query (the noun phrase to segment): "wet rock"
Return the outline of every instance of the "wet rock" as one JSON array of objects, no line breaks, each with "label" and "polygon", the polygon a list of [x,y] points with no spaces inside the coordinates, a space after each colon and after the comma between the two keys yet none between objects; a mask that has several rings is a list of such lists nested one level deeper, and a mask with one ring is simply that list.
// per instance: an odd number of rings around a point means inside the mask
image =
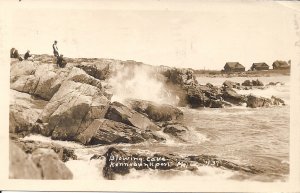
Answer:
[{"label": "wet rock", "polygon": [[188,132],[187,126],[186,128],[185,126],[178,124],[167,124],[164,128],[163,132],[167,134],[171,135],[177,138],[183,140],[181,141],[185,141],[184,136],[182,136]]},{"label": "wet rock", "polygon": [[240,105],[245,102],[246,102],[246,100],[245,96],[239,94],[235,91],[232,89],[228,88],[224,88],[222,96],[223,100],[227,101],[228,102],[236,105]]},{"label": "wet rock", "polygon": [[192,161],[199,163],[202,165],[205,165],[215,167],[220,167],[236,171],[241,171],[254,174],[262,173],[262,171],[252,166],[248,166],[240,165],[221,159],[217,158],[216,156],[206,155],[199,155],[197,156],[188,156],[189,160]]},{"label": "wet rock", "polygon": [[215,156],[207,155],[203,155],[191,156],[183,157],[178,155],[163,153],[165,154],[155,153],[146,153],[142,154],[133,152],[131,153],[127,152],[111,147],[104,155],[106,160],[105,165],[103,169],[103,176],[107,179],[112,180],[116,179],[117,175],[125,175],[130,173],[131,169],[140,170],[156,170],[183,171],[188,170],[194,172],[198,170],[198,166],[203,166],[216,167],[236,171],[240,171],[248,173],[257,174],[262,173],[262,171],[257,169],[253,166],[241,165],[221,159]]},{"label": "wet rock", "polygon": [[77,140],[83,144],[87,145],[106,144],[129,143],[133,144],[135,143],[139,143],[144,141],[147,140],[157,141],[158,136],[154,137],[155,136],[152,132],[152,136],[150,135],[146,136],[147,132],[146,130],[141,129],[118,122],[110,120],[104,119],[97,119],[92,122],[92,123],[86,130],[78,135]]},{"label": "wet rock", "polygon": [[182,118],[183,116],[183,112],[179,109],[171,105],[163,104],[158,104],[153,102],[142,100],[129,100],[127,101],[129,104],[130,108],[140,113],[147,115],[147,117],[154,121],[158,122],[165,121],[177,120]]},{"label": "wet rock", "polygon": [[210,101],[210,100],[205,94],[202,90],[196,87],[190,87],[187,91],[187,100],[189,104],[190,104],[192,108],[203,107],[209,106],[208,105]]},{"label": "wet rock", "polygon": [[270,82],[265,86],[271,86],[284,85],[284,83],[280,82]]},{"label": "wet rock", "polygon": [[125,152],[121,150],[119,150],[111,146],[105,154],[106,159],[106,163],[103,169],[103,175],[106,179],[113,180],[116,178],[116,174],[121,175],[125,175],[129,173],[130,173],[130,169],[134,168],[137,170],[153,169],[164,170],[169,170],[175,168],[176,168],[176,164],[174,160],[172,160],[167,157],[163,155],[153,155],[153,157],[146,157],[145,155],[131,154]]},{"label": "wet rock", "polygon": [[247,98],[247,107],[255,108],[260,107],[265,107],[276,106],[285,105],[284,99],[283,101],[282,99],[272,96],[269,100],[269,98],[255,96],[253,95],[248,95]]},{"label": "wet rock", "polygon": [[118,102],[113,102],[110,106],[105,117],[106,118],[114,121],[121,122],[128,125],[142,129],[147,130],[160,130],[160,128],[152,122],[145,116],[135,111],[130,109],[126,106]]},{"label": "wet rock", "polygon": [[168,81],[172,82],[173,84],[182,85],[182,86],[187,85],[197,84],[197,82],[195,76],[193,75],[193,71],[190,69],[185,69],[173,68],[165,71],[164,74],[168,79]]},{"label": "wet rock", "polygon": [[223,84],[224,87],[227,88],[232,88],[230,89],[235,88],[236,88],[240,87],[240,83],[238,83],[228,80],[226,80]]},{"label": "wet rock", "polygon": [[233,106],[229,103],[224,102],[226,101],[218,100],[210,100],[209,107],[212,108],[219,108],[230,107]]},{"label": "wet rock", "polygon": [[261,81],[257,79],[258,80],[251,80],[253,81],[247,80],[245,80],[242,84],[242,86],[264,86],[264,85]]},{"label": "wet rock", "polygon": [[198,88],[203,92],[204,92],[207,97],[213,100],[215,100],[220,99],[221,93],[222,95],[222,90],[216,86],[211,85],[213,84],[208,83],[204,86],[202,85],[198,85]]},{"label": "wet rock", "polygon": [[242,86],[253,86],[252,82],[249,80],[245,80],[242,84]]},{"label": "wet rock", "polygon": [[28,155],[20,148],[15,144],[12,142],[10,142],[9,151],[9,178],[12,179],[42,179],[42,174],[38,167],[36,165]]},{"label": "wet rock", "polygon": [[196,85],[198,86],[192,86],[188,88],[187,93],[187,100],[188,102],[192,108],[203,107],[218,108],[222,108],[226,106],[231,106],[231,105],[224,101],[222,97],[222,90],[219,88],[215,86],[211,85],[204,85],[206,86],[200,85]]},{"label": "wet rock", "polygon": [[103,155],[95,154],[90,158],[90,160],[97,159],[103,159],[105,157]]},{"label": "wet rock", "polygon": [[28,94],[19,92],[14,90],[10,90],[10,104],[9,125],[9,129],[10,133],[19,133],[21,132],[25,134],[25,135],[32,132],[32,128],[34,124],[38,118],[43,109],[46,105],[47,103],[48,102],[34,97]]},{"label": "wet rock", "polygon": [[285,104],[284,100],[281,99],[277,97],[273,96],[271,98],[271,102],[272,104],[277,106],[281,105],[285,105]]},{"label": "wet rock", "polygon": [[67,179],[71,179],[73,178],[73,174],[71,172],[65,165],[61,160],[60,162],[58,155],[51,149],[44,148],[40,148],[32,152],[32,159],[35,164],[39,167],[42,173],[43,179],[59,179],[63,180]]},{"label": "wet rock", "polygon": [[253,95],[248,95],[247,98],[247,107],[255,108],[260,107],[268,107],[272,105],[272,101],[270,99],[262,97],[258,97]]},{"label": "wet rock", "polygon": [[95,119],[99,118],[103,118],[108,108],[109,100],[104,96],[99,88],[86,84],[70,81],[65,81],[61,86],[59,90],[52,98],[46,106],[44,110],[39,119],[39,122],[43,124],[41,128],[41,134],[48,136],[52,136],[52,139],[67,140],[73,140],[80,133],[87,128],[90,123]]},{"label": "wet rock", "polygon": [[111,164],[111,160],[112,162],[115,157],[128,157],[126,153],[120,150],[118,150],[114,148],[110,148],[106,153],[105,155],[106,159],[106,163],[103,169],[103,176],[107,179],[111,180],[115,179],[115,174],[125,175],[129,173],[130,173],[130,167],[126,165],[121,167],[113,167]]},{"label": "wet rock", "polygon": [[264,86],[263,82],[257,79],[258,80],[252,80],[253,87],[254,86]]}]

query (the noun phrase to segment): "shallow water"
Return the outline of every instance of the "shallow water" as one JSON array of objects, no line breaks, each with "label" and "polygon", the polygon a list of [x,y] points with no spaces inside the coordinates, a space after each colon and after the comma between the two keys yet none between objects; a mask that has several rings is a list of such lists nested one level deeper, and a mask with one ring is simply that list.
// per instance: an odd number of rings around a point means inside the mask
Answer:
[{"label": "shallow water", "polygon": [[[244,91],[236,90],[242,94],[253,94],[259,96],[269,97],[273,95],[284,99],[287,105],[267,108],[255,108],[237,107],[218,109],[203,108],[197,109],[191,109],[187,107],[181,109],[184,113],[184,119],[181,121],[190,129],[189,142],[179,142],[165,134],[161,133],[167,140],[165,143],[151,144],[147,142],[133,145],[127,144],[111,145],[126,150],[141,152],[150,150],[153,152],[172,153],[182,155],[196,155],[202,154],[215,155],[221,158],[238,164],[247,165],[251,165],[258,169],[263,170],[263,174],[255,175],[247,174],[223,169],[204,166],[198,167],[198,172],[193,172],[187,171],[179,173],[175,171],[170,172],[149,170],[151,171],[136,171],[133,169],[130,174],[123,176],[118,176],[118,179],[185,179],[214,180],[245,180],[268,181],[284,181],[288,179],[289,169],[289,119],[290,115],[289,108],[289,76],[284,76],[280,77],[265,77],[259,78],[265,84],[279,81],[285,84],[283,85],[272,86],[264,90],[256,89]],[[104,165],[104,160],[89,160],[95,154],[103,154],[110,146],[103,146],[91,148],[87,148],[72,142],[66,142],[54,141],[48,138],[40,136],[29,136],[24,140],[37,140],[63,144],[67,146],[75,148],[79,160],[71,160],[65,163],[73,173],[75,179],[104,179],[102,176],[102,169]],[[227,78],[198,78],[201,85],[209,82],[215,85],[221,85]],[[252,78],[229,78],[230,80],[242,83],[244,80]]]}]

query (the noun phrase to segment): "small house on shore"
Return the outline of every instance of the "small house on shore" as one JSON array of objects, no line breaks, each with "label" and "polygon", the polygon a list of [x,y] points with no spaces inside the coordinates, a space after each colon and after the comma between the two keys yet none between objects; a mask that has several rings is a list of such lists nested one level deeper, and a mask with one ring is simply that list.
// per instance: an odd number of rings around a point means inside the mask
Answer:
[{"label": "small house on shore", "polygon": [[253,63],[250,69],[253,71],[264,70],[269,70],[269,65],[265,64],[267,63],[261,62],[263,63]]},{"label": "small house on shore", "polygon": [[273,66],[272,64],[274,70],[277,70],[275,69],[280,70],[290,69],[290,64],[288,62],[284,61],[276,60],[277,61],[273,62]]},{"label": "small house on shore", "polygon": [[227,62],[224,67],[224,72],[243,72],[245,71],[245,67],[241,64],[238,62]]}]

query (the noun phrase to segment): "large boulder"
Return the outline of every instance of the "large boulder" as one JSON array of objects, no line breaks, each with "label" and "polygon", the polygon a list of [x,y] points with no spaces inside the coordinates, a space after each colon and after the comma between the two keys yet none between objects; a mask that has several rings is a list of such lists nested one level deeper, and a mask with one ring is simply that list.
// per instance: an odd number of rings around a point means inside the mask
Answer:
[{"label": "large boulder", "polygon": [[272,96],[271,99],[271,103],[274,105],[278,106],[283,105],[284,106],[285,105],[285,101],[284,100],[274,96]]},{"label": "large boulder", "polygon": [[157,136],[150,131],[141,129],[134,127],[118,122],[106,119],[95,119],[87,129],[78,135],[77,140],[81,143],[85,145],[105,144],[128,143],[132,143],[130,144],[139,143],[147,140],[158,141],[165,140],[162,138]]},{"label": "large boulder", "polygon": [[258,97],[253,95],[248,95],[247,98],[247,107],[255,108],[260,107],[265,107],[276,106],[285,105],[284,99],[283,101],[282,99],[272,96],[269,100],[269,98],[262,97]]},{"label": "large boulder", "polygon": [[16,179],[72,179],[72,173],[59,158],[59,157],[52,149],[44,148],[39,148],[33,151],[32,154],[27,154],[18,146],[14,142],[10,141],[9,162],[9,178]]},{"label": "large boulder", "polygon": [[10,133],[17,133],[24,132],[24,134],[31,132],[32,128],[32,127],[38,118],[43,109],[46,105],[48,101],[41,100],[34,97],[28,94],[19,92],[14,90],[10,90],[10,104],[9,125],[9,129]]},{"label": "large boulder", "polygon": [[121,122],[128,125],[142,129],[147,130],[159,130],[161,129],[145,116],[141,114],[136,111],[130,109],[126,106],[118,102],[113,102],[110,106],[105,117],[106,118],[114,121]]},{"label": "large boulder", "polygon": [[253,86],[253,85],[252,81],[248,80],[245,80],[242,84],[242,86]]},{"label": "large boulder", "polygon": [[96,87],[100,89],[102,89],[101,81],[87,74],[86,72],[79,68],[75,67],[73,67],[67,77],[66,80],[70,80],[76,82],[78,82],[91,85]]},{"label": "large boulder", "polygon": [[230,103],[237,105],[241,105],[241,104],[246,102],[246,97],[243,95],[238,94],[236,91],[230,88],[224,88],[223,90],[222,99]]},{"label": "large boulder", "polygon": [[238,83],[228,80],[226,80],[223,84],[224,87],[227,88],[232,88],[230,89],[234,88],[238,88],[240,85],[240,83]]},{"label": "large boulder", "polygon": [[109,99],[111,99],[112,95],[111,90],[107,87],[111,86],[106,83],[108,82],[100,81],[100,80],[89,75],[83,70],[79,68],[75,67],[73,67],[68,75],[65,80],[70,80],[76,82],[78,82],[91,85],[96,87],[102,90],[104,92],[102,92],[105,97]]},{"label": "large boulder", "polygon": [[10,82],[12,83],[16,81],[20,76],[26,76],[33,75],[35,72],[38,65],[38,64],[31,61],[25,60],[27,61],[18,62],[20,61],[11,63],[10,70]]},{"label": "large boulder", "polygon": [[13,79],[11,83],[11,88],[18,91],[23,92],[37,96],[46,100],[50,100],[55,93],[56,93],[60,86],[62,82],[68,74],[70,69],[66,68],[62,68],[56,69],[54,64],[42,64],[38,65],[35,70],[30,64],[29,69],[24,71],[24,74],[19,74],[19,71],[13,72],[12,70],[17,68],[20,64],[21,68],[24,65],[17,63],[11,70],[13,74]]},{"label": "large boulder", "polygon": [[42,179],[42,174],[40,170],[37,166],[27,154],[20,148],[15,144],[12,142],[10,142],[9,147],[9,178],[14,179]]},{"label": "large boulder", "polygon": [[221,93],[222,95],[222,90],[220,88],[209,83],[205,84],[207,85],[200,85],[198,86],[206,95],[207,96],[211,99],[220,99]]},{"label": "large boulder", "polygon": [[190,69],[185,69],[173,68],[165,71],[163,73],[168,79],[168,81],[181,86],[196,84],[197,84],[197,81],[194,75],[193,76],[193,71]]},{"label": "large boulder", "polygon": [[221,89],[210,84],[206,84],[208,85],[202,85],[192,86],[188,87],[187,94],[187,99],[188,103],[192,108],[203,107],[218,108],[222,108],[226,106],[230,106],[231,105],[222,100],[221,95]]},{"label": "large boulder", "polygon": [[264,86],[263,82],[257,79],[258,80],[252,80],[253,87],[254,86]]},{"label": "large boulder", "polygon": [[154,121],[158,122],[165,121],[169,121],[181,119],[183,116],[183,112],[179,109],[171,105],[165,104],[158,104],[154,102],[142,100],[135,100],[131,99],[133,100],[128,100],[127,102],[132,109],[140,113],[147,115],[147,117]]},{"label": "large boulder", "polygon": [[18,91],[28,93],[42,98],[46,100],[50,100],[55,93],[57,92],[63,81],[67,80],[71,80],[75,82],[79,82],[91,85],[101,89],[101,81],[89,75],[84,71],[82,69],[70,66],[66,68],[58,68],[53,64],[43,64],[37,65],[34,63],[28,63],[28,67],[24,67],[24,63],[20,62],[12,65],[11,70],[12,75],[11,82],[11,88]]},{"label": "large boulder", "polygon": [[247,98],[247,107],[255,108],[260,107],[270,107],[272,105],[272,101],[270,99],[263,97],[259,97],[252,95],[248,95]]},{"label": "large boulder", "polygon": [[31,154],[36,150],[40,148],[46,149],[52,149],[58,156],[61,161],[65,162],[71,159],[76,161],[77,157],[75,154],[74,149],[62,146],[55,143],[45,142],[29,140],[21,140],[16,137],[18,136],[12,136],[12,134],[10,134],[10,138],[14,141],[14,143],[18,145],[25,153],[30,154]]},{"label": "large boulder", "polygon": [[210,100],[201,89],[198,88],[200,87],[189,87],[189,89],[187,91],[187,100],[189,104],[190,104],[192,108],[203,107],[207,107],[210,101]]},{"label": "large boulder", "polygon": [[110,78],[109,77],[111,73],[110,65],[106,63],[102,63],[98,62],[92,63],[87,62],[87,63],[82,62],[81,64],[75,66],[79,68],[80,68],[86,72],[89,75],[95,78],[100,80],[104,80],[108,78]]},{"label": "large boulder", "polygon": [[32,152],[32,159],[35,164],[39,167],[42,173],[43,179],[51,180],[55,179],[59,179],[64,180],[73,178],[73,174],[59,158],[57,154],[51,149],[45,148],[40,148]]},{"label": "large boulder", "polygon": [[61,86],[57,93],[54,95],[44,109],[38,121],[41,125],[40,129],[42,134],[48,136],[52,136],[53,139],[68,140],[74,140],[77,135],[87,128],[94,119],[104,118],[105,115],[108,108],[109,101],[104,95],[103,97],[102,91],[98,88],[90,85],[72,81],[65,81]]}]

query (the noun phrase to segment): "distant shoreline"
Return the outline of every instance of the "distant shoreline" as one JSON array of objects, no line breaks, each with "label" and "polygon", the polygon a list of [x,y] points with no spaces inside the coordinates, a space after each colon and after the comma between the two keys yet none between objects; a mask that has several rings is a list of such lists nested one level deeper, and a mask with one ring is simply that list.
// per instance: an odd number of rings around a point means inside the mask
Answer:
[{"label": "distant shoreline", "polygon": [[290,76],[290,71],[289,69],[279,70],[275,70],[271,69],[269,70],[255,71],[251,71],[237,72],[227,73],[216,70],[194,70],[194,75],[198,77],[223,77],[227,78],[234,77],[262,77],[281,76]]}]

